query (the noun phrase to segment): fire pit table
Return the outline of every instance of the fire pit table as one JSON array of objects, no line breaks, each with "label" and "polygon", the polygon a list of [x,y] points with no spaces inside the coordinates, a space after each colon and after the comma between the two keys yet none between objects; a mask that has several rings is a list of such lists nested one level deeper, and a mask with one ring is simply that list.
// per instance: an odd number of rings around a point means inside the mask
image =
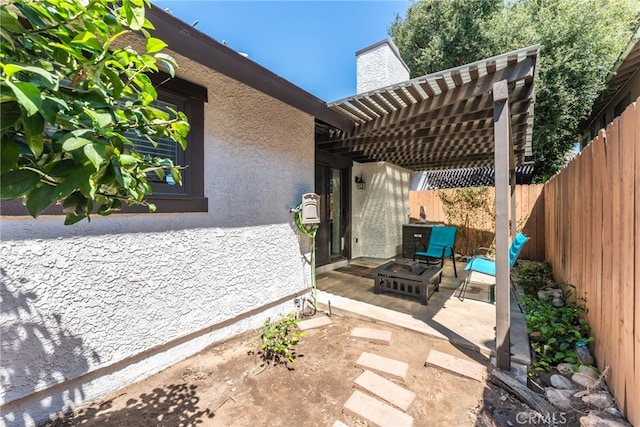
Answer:
[{"label": "fire pit table", "polygon": [[421,304],[426,305],[429,298],[434,292],[439,290],[439,284],[440,274],[442,270],[440,267],[414,263],[408,260],[406,262],[398,261],[391,261],[373,270],[375,277],[374,293],[378,294],[382,291],[386,291],[411,296],[417,296],[421,298]]}]

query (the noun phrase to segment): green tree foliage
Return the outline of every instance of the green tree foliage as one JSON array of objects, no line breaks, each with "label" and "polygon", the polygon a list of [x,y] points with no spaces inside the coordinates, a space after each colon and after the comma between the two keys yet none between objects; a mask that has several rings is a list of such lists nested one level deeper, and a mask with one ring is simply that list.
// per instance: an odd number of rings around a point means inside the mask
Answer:
[{"label": "green tree foliage", "polygon": [[[161,138],[169,138],[185,148],[189,125],[185,114],[172,110],[167,112],[153,106],[157,93],[148,75],[158,71],[158,62],[173,76],[176,63],[171,57],[161,52],[167,44],[148,33],[154,27],[145,17],[145,7],[149,7],[149,0],[52,0],[38,1],[16,0],[0,6],[0,42],[1,174],[0,195],[2,199],[22,198],[29,213],[35,218],[53,203],[62,202],[66,225],[89,217],[95,206],[97,214],[108,215],[125,205],[146,204],[152,211],[155,207],[143,199],[152,192],[146,177],[152,172],[162,178],[170,172],[177,183],[181,183],[180,167],[167,160],[138,154],[130,137],[145,138],[154,143]],[[140,40],[141,53],[130,46],[131,40]],[[127,38],[132,32],[139,36]]]},{"label": "green tree foliage", "polygon": [[588,115],[592,104],[605,86],[609,71],[640,21],[640,3],[636,0],[522,0],[499,2],[492,0],[463,1],[422,0],[413,4],[404,19],[398,16],[390,28],[390,33],[411,70],[413,77],[460,65],[535,44],[541,44],[539,71],[537,83],[533,145],[536,181],[544,182],[563,166],[566,156],[577,141],[578,124]]},{"label": "green tree foliage", "polygon": [[412,77],[428,74],[479,60],[494,54],[488,27],[484,24],[503,8],[502,0],[425,0],[416,2],[410,7],[404,20],[397,16],[390,29],[390,33],[411,71]]}]

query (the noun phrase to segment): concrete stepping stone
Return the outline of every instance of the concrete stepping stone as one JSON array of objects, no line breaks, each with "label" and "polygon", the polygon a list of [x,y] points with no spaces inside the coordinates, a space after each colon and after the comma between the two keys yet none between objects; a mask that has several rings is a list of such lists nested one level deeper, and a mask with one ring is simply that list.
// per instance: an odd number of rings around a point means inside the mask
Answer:
[{"label": "concrete stepping stone", "polygon": [[414,393],[370,371],[366,370],[353,382],[357,387],[372,394],[377,396],[406,412],[417,395]]},{"label": "concrete stepping stone", "polygon": [[392,333],[391,331],[387,331],[375,329],[357,327],[352,330],[351,337],[353,338],[367,341],[386,345],[390,344]]},{"label": "concrete stepping stone", "polygon": [[426,360],[426,364],[444,369],[450,372],[480,381],[482,381],[483,374],[485,370],[484,366],[478,363],[459,358],[436,350],[431,350]]},{"label": "concrete stepping stone", "polygon": [[384,357],[369,353],[363,352],[358,359],[356,363],[356,366],[369,370],[386,377],[399,380],[404,381],[408,372],[408,365],[407,363]]},{"label": "concrete stepping stone", "polygon": [[355,390],[345,404],[343,410],[344,413],[364,420],[372,426],[385,427],[391,426],[398,427],[412,427],[414,422],[413,417],[373,397],[371,397],[357,390]]},{"label": "concrete stepping stone", "polygon": [[332,323],[330,318],[326,316],[318,317],[306,320],[300,321],[297,324],[301,331],[307,330],[309,329],[320,328],[324,326],[328,325]]}]

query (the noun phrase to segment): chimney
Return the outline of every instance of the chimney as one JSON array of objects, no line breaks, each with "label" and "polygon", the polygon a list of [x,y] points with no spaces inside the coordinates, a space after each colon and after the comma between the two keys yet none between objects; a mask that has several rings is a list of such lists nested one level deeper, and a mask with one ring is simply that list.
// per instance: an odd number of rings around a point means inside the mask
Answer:
[{"label": "chimney", "polygon": [[402,59],[398,49],[391,39],[386,39],[381,41],[356,52],[357,84],[357,94],[367,92],[409,80],[410,76],[409,68]]}]

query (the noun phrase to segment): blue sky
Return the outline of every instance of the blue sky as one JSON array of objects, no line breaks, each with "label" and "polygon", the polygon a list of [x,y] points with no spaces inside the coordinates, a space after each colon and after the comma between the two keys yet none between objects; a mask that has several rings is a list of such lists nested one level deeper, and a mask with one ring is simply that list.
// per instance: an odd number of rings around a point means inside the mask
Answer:
[{"label": "blue sky", "polygon": [[249,55],[250,59],[321,99],[325,101],[334,101],[356,94],[356,63],[355,52],[388,37],[388,29],[398,13],[403,19],[411,2],[407,0],[377,1],[302,1],[177,1],[151,0],[160,8],[169,8],[175,17],[190,23],[198,20],[197,28],[220,42],[225,40],[231,48]]}]

